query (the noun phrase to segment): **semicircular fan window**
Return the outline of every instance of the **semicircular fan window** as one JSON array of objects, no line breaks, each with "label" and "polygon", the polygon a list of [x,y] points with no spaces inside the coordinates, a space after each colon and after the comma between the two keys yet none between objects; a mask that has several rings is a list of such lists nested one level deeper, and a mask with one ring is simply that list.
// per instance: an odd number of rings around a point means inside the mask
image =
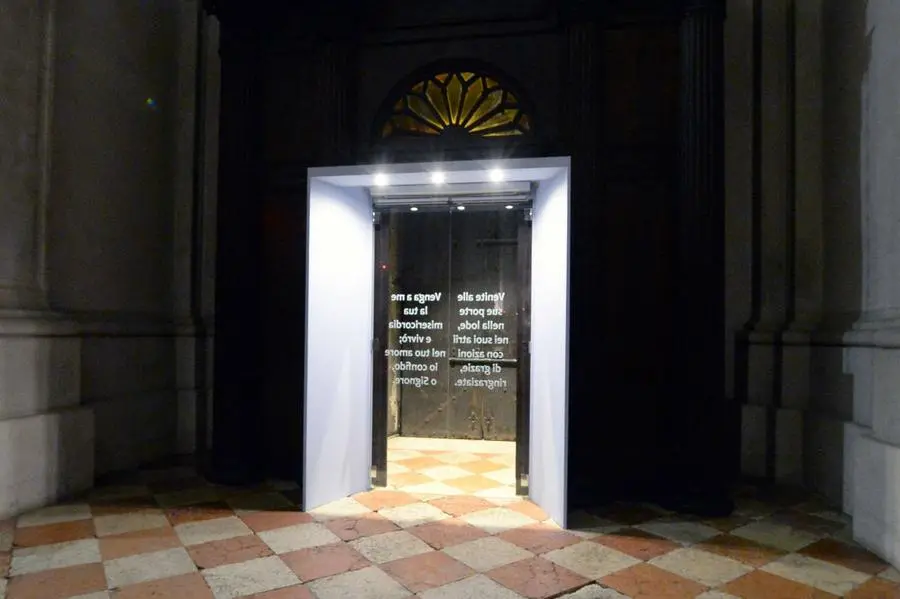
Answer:
[{"label": "semicircular fan window", "polygon": [[526,135],[532,130],[529,116],[523,112],[518,99],[491,77],[470,72],[444,72],[415,83],[394,105],[392,112],[382,127],[381,134],[383,138],[398,136],[438,136],[450,131],[459,131],[482,137],[502,137]]}]

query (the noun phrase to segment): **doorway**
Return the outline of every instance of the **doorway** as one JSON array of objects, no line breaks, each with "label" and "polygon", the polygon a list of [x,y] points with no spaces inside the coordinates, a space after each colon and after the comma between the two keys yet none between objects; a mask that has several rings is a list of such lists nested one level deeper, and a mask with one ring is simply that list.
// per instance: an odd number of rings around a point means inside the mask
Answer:
[{"label": "doorway", "polygon": [[[303,452],[302,505],[307,511],[387,482],[387,370],[385,357],[389,303],[375,301],[389,292],[379,259],[388,240],[379,221],[389,209],[414,213],[409,204],[410,189],[422,190],[418,212],[441,211],[473,212],[500,206],[479,202],[473,190],[463,211],[444,192],[462,185],[498,190],[493,170],[501,170],[508,188],[514,185],[529,189],[531,221],[518,231],[530,231],[529,243],[517,245],[517,253],[530,245],[531,259],[516,260],[517,269],[528,268],[531,294],[519,293],[529,317],[518,321],[516,393],[528,399],[516,405],[515,469],[527,477],[527,496],[561,526],[565,526],[567,514],[567,466],[569,346],[569,158],[561,157],[480,162],[475,161],[316,168],[309,171],[307,242],[305,387],[303,401]],[[395,201],[385,195],[384,178],[408,195]],[[501,206],[515,212],[514,200]],[[419,325],[412,333],[432,331]],[[446,180],[435,183],[437,173]],[[445,372],[450,372],[448,352]],[[528,334],[521,333],[527,323]]]},{"label": "doorway", "polygon": [[373,484],[423,494],[474,494],[488,497],[527,494],[529,381],[531,222],[530,192],[513,195],[452,196],[438,199],[412,198],[375,206],[375,357],[373,367]]}]

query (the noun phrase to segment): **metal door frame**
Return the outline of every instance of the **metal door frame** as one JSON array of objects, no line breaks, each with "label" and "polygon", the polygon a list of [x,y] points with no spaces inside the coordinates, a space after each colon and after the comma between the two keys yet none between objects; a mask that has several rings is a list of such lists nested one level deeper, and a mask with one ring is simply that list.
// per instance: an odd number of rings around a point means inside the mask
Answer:
[{"label": "metal door frame", "polygon": [[530,441],[530,381],[531,301],[531,252],[532,236],[530,207],[520,218],[518,232],[517,263],[519,291],[518,295],[517,334],[518,350],[517,376],[515,474],[517,495],[528,495],[528,485]]},{"label": "metal door frame", "polygon": [[373,270],[375,303],[373,317],[373,381],[372,400],[373,404],[372,441],[372,466],[371,477],[372,485],[382,487],[387,486],[387,436],[388,396],[387,391],[388,361],[386,355],[389,308],[387,299],[388,295],[390,270],[386,268],[388,255],[389,239],[389,227],[382,221],[380,212],[373,211],[373,222],[375,230],[374,239],[375,246]]}]

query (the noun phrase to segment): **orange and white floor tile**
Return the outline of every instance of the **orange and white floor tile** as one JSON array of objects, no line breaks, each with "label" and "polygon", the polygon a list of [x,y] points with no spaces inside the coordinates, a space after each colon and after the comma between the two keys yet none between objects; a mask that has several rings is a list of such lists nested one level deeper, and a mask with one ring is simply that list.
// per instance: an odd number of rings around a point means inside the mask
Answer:
[{"label": "orange and white floor tile", "polygon": [[515,498],[515,442],[401,437],[391,437],[388,442],[388,488],[415,495],[430,496],[471,495],[486,498]]},{"label": "orange and white floor tile", "polygon": [[127,475],[76,500],[0,522],[0,599],[467,599],[839,599],[894,599],[900,596],[900,572],[849,540],[850,520],[807,497],[775,496],[751,488],[735,491],[738,508],[732,517],[714,520],[687,518],[645,505],[617,504],[570,514],[567,531],[553,525],[539,507],[522,498],[502,499],[455,495],[429,499],[394,490],[373,490],[304,513],[298,506],[300,491],[294,483],[273,482],[248,488],[229,488],[205,482],[189,467],[171,465]]}]

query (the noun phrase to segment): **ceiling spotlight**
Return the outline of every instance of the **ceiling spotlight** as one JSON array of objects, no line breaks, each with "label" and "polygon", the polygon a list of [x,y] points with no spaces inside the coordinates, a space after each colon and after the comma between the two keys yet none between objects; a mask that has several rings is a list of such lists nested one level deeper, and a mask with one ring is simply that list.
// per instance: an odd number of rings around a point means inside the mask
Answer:
[{"label": "ceiling spotlight", "polygon": [[418,207],[414,206],[413,206],[409,209],[413,212],[414,212],[418,211]]},{"label": "ceiling spotlight", "polygon": [[459,205],[458,207],[457,205],[457,210],[461,211],[465,210],[465,206],[461,205]]},{"label": "ceiling spotlight", "polygon": [[515,207],[512,205],[507,205],[504,207],[508,210],[511,210]]},{"label": "ceiling spotlight", "polygon": [[380,187],[386,186],[388,183],[388,176],[384,173],[377,173],[374,178],[374,185]]},{"label": "ceiling spotlight", "polygon": [[443,184],[446,179],[445,173],[440,171],[436,171],[432,173],[431,178],[432,183],[437,184]]},{"label": "ceiling spotlight", "polygon": [[500,182],[504,180],[504,173],[500,168],[496,168],[491,170],[489,174],[491,181],[496,182]]}]

